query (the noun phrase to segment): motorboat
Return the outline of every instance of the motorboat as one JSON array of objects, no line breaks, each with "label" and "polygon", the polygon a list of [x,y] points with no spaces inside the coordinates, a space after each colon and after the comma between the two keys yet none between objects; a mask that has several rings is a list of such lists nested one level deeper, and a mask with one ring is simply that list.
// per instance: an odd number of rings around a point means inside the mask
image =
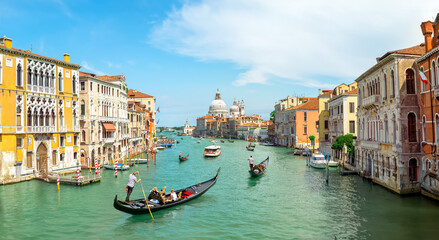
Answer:
[{"label": "motorboat", "polygon": [[324,155],[319,153],[314,153],[311,158],[310,162],[310,166],[314,168],[321,169],[325,169],[327,166],[327,161]]},{"label": "motorboat", "polygon": [[221,153],[221,147],[217,145],[213,145],[205,147],[204,154],[205,157],[216,157],[220,155]]}]

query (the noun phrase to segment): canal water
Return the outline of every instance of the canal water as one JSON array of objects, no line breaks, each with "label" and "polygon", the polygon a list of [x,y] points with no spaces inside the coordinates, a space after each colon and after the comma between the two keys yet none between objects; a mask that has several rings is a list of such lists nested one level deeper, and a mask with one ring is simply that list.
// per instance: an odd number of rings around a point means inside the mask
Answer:
[{"label": "canal water", "polygon": [[[416,239],[437,238],[439,234],[438,222],[439,204],[429,199],[419,196],[402,197],[357,176],[339,176],[337,170],[330,170],[329,184],[325,184],[326,171],[307,168],[303,157],[293,156],[289,149],[257,145],[254,153],[245,150],[246,142],[242,141],[219,143],[222,148],[221,156],[209,159],[202,156],[203,148],[211,144],[207,139],[199,143],[190,137],[184,137],[176,147],[159,152],[157,156],[157,165],[136,165],[128,171],[118,173],[118,178],[114,177],[114,171],[103,171],[101,182],[81,187],[61,185],[61,191],[57,192],[56,185],[35,180],[0,187],[0,239],[192,239]],[[153,187],[162,188],[167,185],[167,192],[172,188],[179,189],[212,178],[220,166],[221,171],[216,185],[198,199],[183,205],[153,213],[155,221],[148,215],[133,216],[113,209],[113,199],[116,194],[121,198],[125,198],[125,189],[129,173],[138,170],[146,193]],[[257,179],[249,178],[247,159],[251,154],[257,163],[269,156],[270,161],[265,175]],[[136,184],[131,199],[143,198],[141,184]],[[189,154],[189,160],[180,163],[177,156],[181,151],[183,155]]]}]

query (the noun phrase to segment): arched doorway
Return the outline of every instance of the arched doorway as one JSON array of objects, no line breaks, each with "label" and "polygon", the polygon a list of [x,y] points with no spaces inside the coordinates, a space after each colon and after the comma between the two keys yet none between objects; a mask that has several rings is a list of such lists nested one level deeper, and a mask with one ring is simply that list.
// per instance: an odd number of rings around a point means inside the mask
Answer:
[{"label": "arched doorway", "polygon": [[86,164],[85,165],[86,161],[86,155],[84,151],[82,149],[80,157],[80,162],[81,166],[85,166]]},{"label": "arched doorway", "polygon": [[113,157],[112,154],[112,148],[111,147],[107,148],[108,153],[107,151],[107,154],[109,155],[107,155],[109,163],[110,162],[111,163]]},{"label": "arched doorway", "polygon": [[47,177],[48,173],[47,153],[47,148],[42,142],[37,149],[37,156],[36,154],[37,162],[37,170],[41,175],[43,177]]},{"label": "arched doorway", "polygon": [[417,159],[413,158],[412,157],[409,161],[409,177],[410,181],[417,181]]}]

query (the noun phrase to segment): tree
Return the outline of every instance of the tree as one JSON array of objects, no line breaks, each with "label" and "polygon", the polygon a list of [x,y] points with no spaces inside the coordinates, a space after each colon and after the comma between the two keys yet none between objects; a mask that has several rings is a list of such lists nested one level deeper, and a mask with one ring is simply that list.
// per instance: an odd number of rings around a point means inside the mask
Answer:
[{"label": "tree", "polygon": [[315,136],[314,135],[310,135],[312,136],[309,136],[309,138],[313,147],[313,154],[314,152],[315,140]]},{"label": "tree", "polygon": [[270,114],[270,120],[274,122],[275,116],[275,110],[273,110]]},{"label": "tree", "polygon": [[353,144],[353,136],[352,134],[348,134],[346,135],[340,136],[336,138],[336,139],[331,147],[332,149],[337,150],[342,150],[345,145],[346,145],[347,149],[347,153],[348,151],[349,155],[354,156],[355,150],[355,148]]}]

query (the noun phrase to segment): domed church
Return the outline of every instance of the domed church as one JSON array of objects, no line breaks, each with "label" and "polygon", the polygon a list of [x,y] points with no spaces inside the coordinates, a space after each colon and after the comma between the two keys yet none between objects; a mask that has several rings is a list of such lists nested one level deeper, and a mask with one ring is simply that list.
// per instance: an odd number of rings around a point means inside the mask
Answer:
[{"label": "domed church", "polygon": [[228,112],[226,103],[222,100],[220,95],[219,88],[216,93],[215,100],[212,101],[209,107],[209,110],[208,115],[210,115],[216,117],[220,117],[224,118],[228,117]]}]

